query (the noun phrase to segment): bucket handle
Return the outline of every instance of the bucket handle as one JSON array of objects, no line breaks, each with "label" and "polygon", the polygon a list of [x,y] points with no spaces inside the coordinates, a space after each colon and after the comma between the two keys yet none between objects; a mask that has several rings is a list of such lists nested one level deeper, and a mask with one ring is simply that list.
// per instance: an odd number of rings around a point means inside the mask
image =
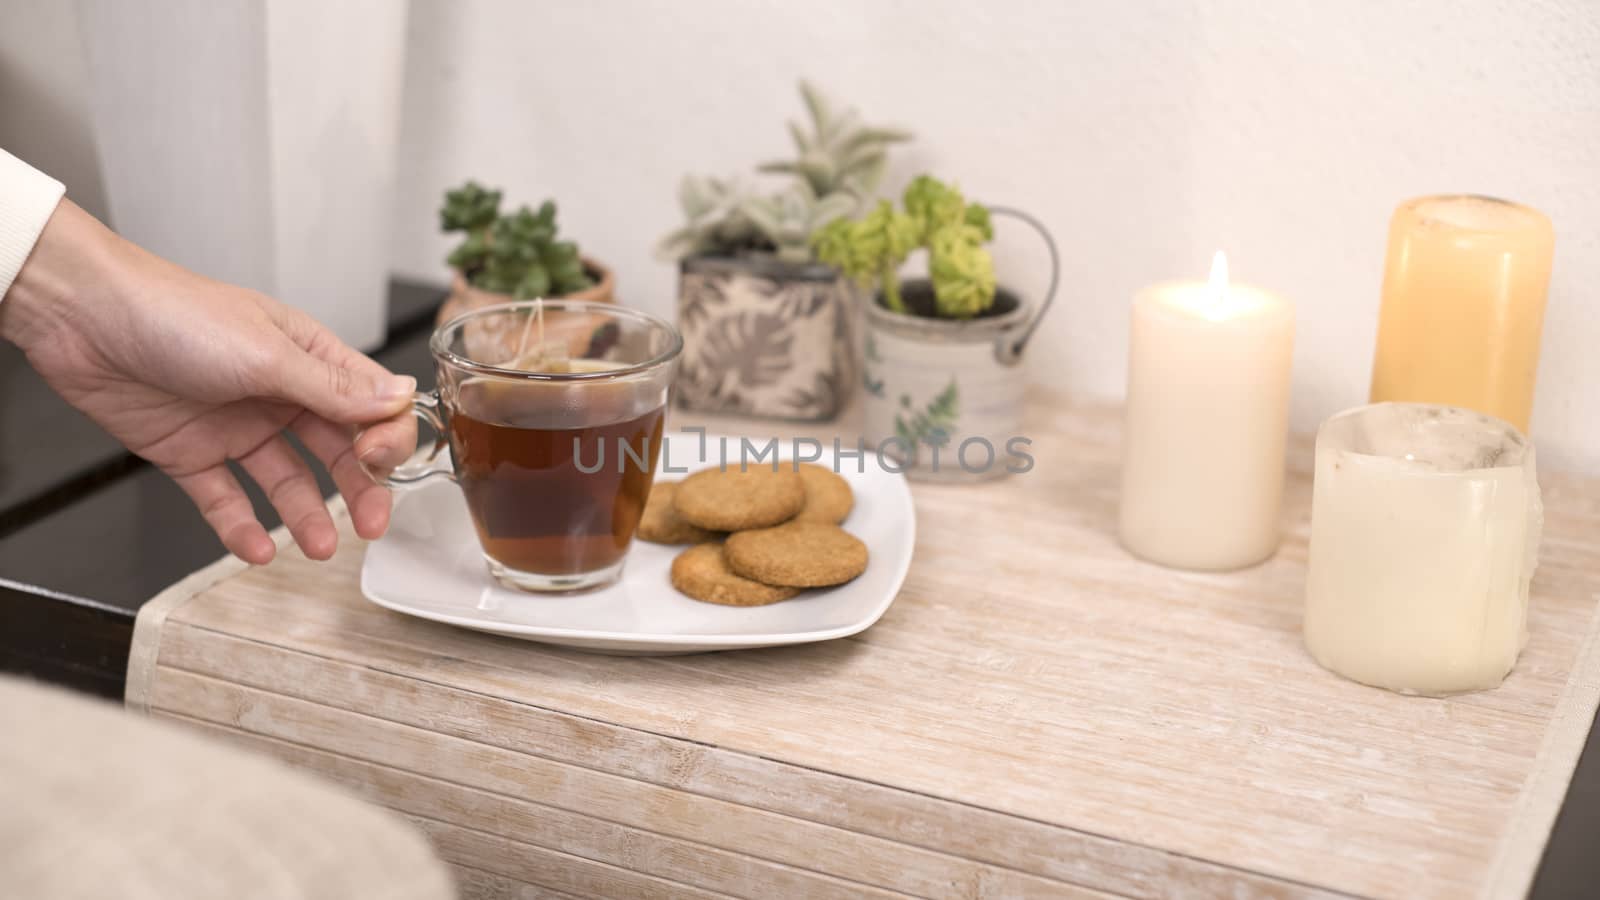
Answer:
[{"label": "bucket handle", "polygon": [[1013,365],[1020,361],[1025,348],[1053,301],[1059,285],[1060,269],[1060,258],[1057,245],[1048,229],[1034,216],[1015,208],[988,205],[990,215],[1016,219],[1031,227],[1042,239],[1048,251],[1050,262],[1050,280],[1043,302],[1026,326],[1016,336],[1004,335],[997,341],[995,351],[996,357],[1002,364]]}]

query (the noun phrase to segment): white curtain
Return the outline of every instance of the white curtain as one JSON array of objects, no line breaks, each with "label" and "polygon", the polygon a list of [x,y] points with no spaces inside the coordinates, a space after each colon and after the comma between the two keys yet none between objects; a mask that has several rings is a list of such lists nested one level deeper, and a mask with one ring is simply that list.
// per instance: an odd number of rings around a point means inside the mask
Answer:
[{"label": "white curtain", "polygon": [[113,0],[79,0],[78,9],[89,74],[90,107],[111,219],[121,234],[206,275],[260,289],[309,312],[357,347],[375,347],[383,338],[407,7],[405,0],[228,0],[170,0],[130,3]]}]

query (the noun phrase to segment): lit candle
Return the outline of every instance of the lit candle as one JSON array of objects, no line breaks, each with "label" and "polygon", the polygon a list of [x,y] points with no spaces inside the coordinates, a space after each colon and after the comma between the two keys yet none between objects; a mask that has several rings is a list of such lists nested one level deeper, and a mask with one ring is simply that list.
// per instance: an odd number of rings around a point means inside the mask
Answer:
[{"label": "lit candle", "polygon": [[1526,434],[1532,407],[1542,325],[1553,254],[1554,233],[1550,221],[1536,210],[1507,201],[1477,196],[1436,196],[1412,200],[1398,207],[1391,222],[1370,400],[1412,401],[1463,406],[1506,420]]},{"label": "lit candle", "polygon": [[1402,692],[1435,695],[1495,687],[1511,669],[1526,639],[1526,608],[1543,518],[1532,445],[1509,424],[1466,409],[1422,404],[1384,403],[1343,412],[1324,423],[1317,435],[1304,643],[1322,666],[1357,681]]},{"label": "lit candle", "polygon": [[1175,282],[1151,286],[1135,297],[1132,314],[1119,532],[1124,545],[1137,556],[1169,566],[1198,569],[1229,569],[1252,565],[1271,555],[1279,544],[1293,338],[1293,307],[1284,299],[1254,287],[1229,283],[1225,255],[1216,253],[1209,282]]}]

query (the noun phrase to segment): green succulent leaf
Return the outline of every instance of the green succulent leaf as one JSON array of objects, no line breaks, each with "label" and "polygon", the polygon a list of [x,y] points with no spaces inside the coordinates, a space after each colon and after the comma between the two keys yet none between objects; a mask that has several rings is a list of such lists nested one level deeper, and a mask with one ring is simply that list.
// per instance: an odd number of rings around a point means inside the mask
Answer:
[{"label": "green succulent leaf", "polygon": [[798,154],[803,156],[812,150],[812,142],[802,129],[799,123],[790,120],[787,125]]},{"label": "green succulent leaf", "polygon": [[983,242],[987,242],[993,240],[993,226],[988,208],[974,203],[967,205],[964,215],[965,224],[977,230]]},{"label": "green succulent leaf", "polygon": [[514,296],[518,299],[528,299],[544,297],[550,293],[552,282],[549,274],[542,266],[534,265],[527,268],[515,287]]},{"label": "green succulent leaf", "polygon": [[481,266],[488,253],[488,245],[483,235],[475,233],[469,235],[464,241],[453,250],[447,259],[448,264],[454,268],[464,272],[472,270]]},{"label": "green succulent leaf", "polygon": [[657,243],[657,254],[671,260],[702,253],[731,255],[751,250],[771,250],[781,259],[798,262],[811,261],[821,230],[842,217],[860,213],[875,193],[885,171],[886,147],[911,139],[907,132],[864,124],[854,109],[834,107],[816,86],[803,80],[799,86],[808,121],[786,125],[795,150],[794,158],[760,163],[759,172],[792,177],[792,188],[777,195],[749,193],[736,181],[688,177],[679,184],[679,201],[687,222]]},{"label": "green succulent leaf", "polygon": [[816,87],[804,79],[799,82],[799,89],[813,125],[819,135],[823,133],[824,129],[831,121],[831,115],[826,99]]},{"label": "green succulent leaf", "polygon": [[473,181],[468,181],[462,187],[447,192],[444,203],[440,210],[441,229],[445,231],[471,231],[485,228],[496,219],[502,192],[487,190]]},{"label": "green succulent leaf", "polygon": [[846,191],[838,191],[818,200],[810,212],[808,219],[808,231],[815,231],[838,219],[849,216],[858,206],[859,202],[856,196]]},{"label": "green succulent leaf", "polygon": [[929,244],[929,273],[934,289],[937,312],[941,317],[962,319],[973,317],[987,310],[994,302],[996,284],[992,256],[982,245],[976,228],[961,222],[947,227],[934,234]]},{"label": "green succulent leaf", "polygon": [[488,190],[471,181],[461,188],[448,192],[441,213],[441,226],[447,231],[467,231],[467,237],[446,257],[449,264],[461,272],[474,286],[487,291],[511,294],[517,298],[556,296],[587,287],[592,283],[584,271],[577,246],[569,241],[558,241],[557,206],[547,199],[535,210],[525,205],[508,214],[499,213],[501,192]]},{"label": "green succulent leaf", "polygon": [[920,175],[905,190],[902,201],[906,211],[917,223],[921,242],[931,243],[933,236],[948,226],[961,223],[965,215],[966,203],[959,190],[927,175]]}]

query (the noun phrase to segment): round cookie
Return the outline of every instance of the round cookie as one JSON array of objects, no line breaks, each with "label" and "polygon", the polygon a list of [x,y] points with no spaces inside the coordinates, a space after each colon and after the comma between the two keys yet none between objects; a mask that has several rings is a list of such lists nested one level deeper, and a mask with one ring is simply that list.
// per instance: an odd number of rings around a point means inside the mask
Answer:
[{"label": "round cookie", "polygon": [[696,600],[730,606],[757,606],[770,604],[794,597],[800,592],[797,588],[767,585],[738,575],[729,569],[725,561],[723,545],[718,543],[702,543],[684,550],[673,561],[670,573],[671,582],[677,590]]},{"label": "round cookie", "polygon": [[636,534],[642,540],[654,543],[674,545],[702,543],[720,538],[719,533],[704,529],[689,523],[677,515],[673,507],[673,499],[678,487],[678,482],[658,482],[652,488],[639,522]]},{"label": "round cookie", "polygon": [[853,493],[847,481],[836,473],[824,467],[808,463],[800,463],[797,469],[806,490],[806,504],[795,517],[795,521],[815,521],[838,525],[848,517],[854,502]]},{"label": "round cookie", "polygon": [[794,521],[770,528],[740,532],[730,536],[723,547],[729,568],[735,573],[769,584],[797,587],[819,587],[839,584],[853,579],[865,570],[868,560],[868,549],[862,541],[835,525],[821,522]]},{"label": "round cookie", "polygon": [[801,476],[786,468],[775,471],[766,467],[741,469],[712,468],[695,473],[680,482],[673,500],[674,509],[680,517],[691,524],[713,531],[734,531],[771,526],[789,520],[806,504],[806,492]]}]

